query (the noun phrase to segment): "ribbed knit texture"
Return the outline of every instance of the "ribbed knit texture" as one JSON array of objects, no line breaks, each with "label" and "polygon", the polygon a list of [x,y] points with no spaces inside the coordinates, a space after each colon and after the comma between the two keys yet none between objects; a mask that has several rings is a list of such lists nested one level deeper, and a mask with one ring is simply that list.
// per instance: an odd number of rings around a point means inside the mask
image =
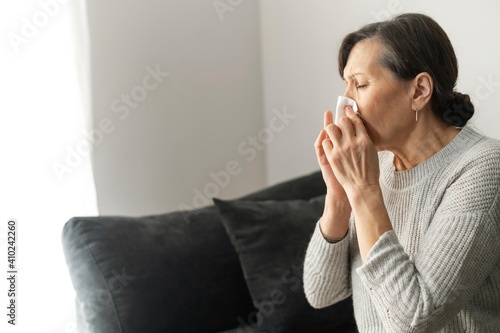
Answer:
[{"label": "ribbed knit texture", "polygon": [[309,244],[305,258],[303,282],[307,299],[314,308],[322,308],[346,298],[352,294],[357,325],[360,333],[398,332],[500,332],[500,141],[488,138],[467,124],[449,144],[424,162],[408,170],[396,172],[393,163],[394,155],[388,151],[379,152],[380,182],[385,203],[393,228],[381,236],[369,252],[364,265],[361,261],[353,213],[350,218],[348,236],[338,243],[328,243],[321,235],[318,223]]}]

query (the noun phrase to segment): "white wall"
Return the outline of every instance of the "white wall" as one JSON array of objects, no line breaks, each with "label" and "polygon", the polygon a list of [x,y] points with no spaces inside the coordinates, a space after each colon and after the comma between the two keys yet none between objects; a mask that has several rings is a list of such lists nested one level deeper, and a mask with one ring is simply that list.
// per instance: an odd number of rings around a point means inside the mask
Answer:
[{"label": "white wall", "polygon": [[[233,198],[274,183],[318,169],[313,144],[322,125],[324,111],[335,108],[336,97],[344,92],[344,85],[337,73],[337,50],[344,35],[367,23],[384,19],[390,14],[413,11],[430,14],[449,33],[460,63],[459,91],[470,94],[477,107],[472,122],[487,135],[499,138],[500,113],[496,112],[500,99],[500,45],[495,42],[500,31],[500,21],[496,18],[500,5],[494,0],[477,0],[473,6],[467,1],[442,2],[423,0],[376,0],[362,3],[339,0],[277,0],[269,1],[221,0],[230,9],[219,16],[212,1],[201,0],[189,1],[104,1],[88,0],[88,5],[91,46],[94,128],[99,128],[102,119],[109,119],[112,129],[95,148],[93,162],[100,214],[142,215],[176,210],[182,207],[193,207],[203,203],[199,194],[207,190],[212,197]],[[126,115],[120,95],[140,92],[148,67],[171,73]],[[223,171],[232,159],[239,164],[241,172],[229,177],[228,185],[215,183],[209,173]]]},{"label": "white wall", "polygon": [[470,95],[476,107],[476,113],[471,121],[485,134],[500,139],[500,114],[499,110],[500,98],[500,46],[498,39],[500,24],[498,17],[500,2],[493,0],[479,0],[472,2],[463,0],[442,2],[426,0],[377,0],[364,2],[336,0],[327,1],[321,0],[306,1],[300,0],[260,1],[264,106],[267,120],[274,105],[286,105],[289,111],[297,116],[294,122],[270,146],[266,153],[267,183],[273,183],[318,169],[313,144],[323,124],[323,115],[326,110],[334,110],[337,96],[343,94],[345,86],[338,75],[337,64],[337,52],[343,37],[348,33],[368,23],[385,19],[387,15],[405,12],[419,12],[432,16],[448,34],[455,48],[460,65],[458,90]]},{"label": "white wall", "polygon": [[[248,1],[237,3],[220,17],[211,1],[148,1],[88,0],[92,68],[93,126],[98,130],[104,121],[102,141],[95,147],[93,163],[100,214],[138,215],[160,213],[204,204],[196,190],[203,193],[206,186],[209,194],[224,198],[232,198],[265,186],[264,151],[258,151],[252,156],[247,137],[258,133],[263,127],[258,2]],[[209,175],[226,169],[227,163],[233,159],[240,165],[227,180],[224,176],[218,184]],[[143,81],[148,74],[147,66],[153,70],[158,66],[160,71],[171,73],[159,82],[146,78],[146,84],[152,91],[145,90]],[[140,102],[133,108],[120,100],[122,94],[135,93]],[[142,94],[144,90],[147,94],[144,100]]]}]

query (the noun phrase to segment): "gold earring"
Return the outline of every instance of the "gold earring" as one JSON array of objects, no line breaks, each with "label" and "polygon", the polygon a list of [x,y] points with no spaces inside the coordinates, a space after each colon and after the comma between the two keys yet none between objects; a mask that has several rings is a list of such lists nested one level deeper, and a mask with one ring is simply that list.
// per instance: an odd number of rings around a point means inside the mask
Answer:
[{"label": "gold earring", "polygon": [[418,121],[418,105],[416,105],[416,121]]}]

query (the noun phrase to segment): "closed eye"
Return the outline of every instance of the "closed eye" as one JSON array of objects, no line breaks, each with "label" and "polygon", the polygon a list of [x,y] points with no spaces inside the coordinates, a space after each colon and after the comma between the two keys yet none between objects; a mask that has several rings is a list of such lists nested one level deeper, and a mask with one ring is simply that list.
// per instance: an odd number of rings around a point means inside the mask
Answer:
[{"label": "closed eye", "polygon": [[365,87],[368,85],[364,84],[366,85],[358,85],[357,88],[360,89]]}]

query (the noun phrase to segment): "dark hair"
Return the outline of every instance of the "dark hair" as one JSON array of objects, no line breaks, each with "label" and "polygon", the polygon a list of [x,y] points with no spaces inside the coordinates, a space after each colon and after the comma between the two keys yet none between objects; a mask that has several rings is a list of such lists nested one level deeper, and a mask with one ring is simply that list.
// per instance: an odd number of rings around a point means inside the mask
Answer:
[{"label": "dark hair", "polygon": [[352,48],[359,42],[366,39],[373,38],[382,43],[384,50],[379,59],[380,65],[389,70],[398,79],[406,81],[415,78],[419,73],[426,72],[433,78],[434,86],[431,102],[433,112],[446,123],[458,127],[463,127],[474,114],[474,107],[468,95],[454,91],[458,75],[458,65],[456,56],[448,36],[440,26],[431,17],[421,14],[408,13],[399,15],[387,21],[369,24],[356,31],[349,34],[343,39],[339,52],[338,63],[340,76],[343,77],[343,72]]}]

